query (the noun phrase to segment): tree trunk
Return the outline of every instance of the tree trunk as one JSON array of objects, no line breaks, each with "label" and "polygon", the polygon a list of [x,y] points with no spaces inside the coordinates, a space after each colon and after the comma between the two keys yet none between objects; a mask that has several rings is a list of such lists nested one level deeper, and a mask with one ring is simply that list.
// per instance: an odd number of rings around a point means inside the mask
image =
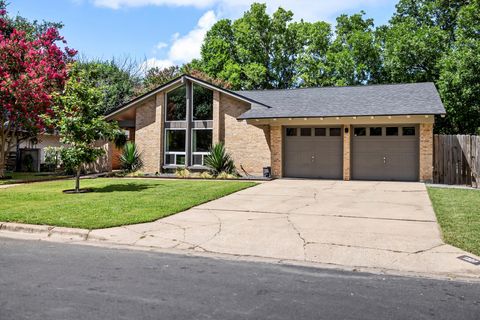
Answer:
[{"label": "tree trunk", "polygon": [[81,168],[80,165],[77,169],[76,177],[75,192],[80,192],[80,178]]},{"label": "tree trunk", "polygon": [[5,151],[5,147],[2,143],[2,141],[0,141],[0,178],[4,178],[5,177],[6,167],[6,155],[9,153]]},{"label": "tree trunk", "polygon": [[5,177],[6,165],[6,164],[4,160],[0,160],[0,178],[4,178]]}]

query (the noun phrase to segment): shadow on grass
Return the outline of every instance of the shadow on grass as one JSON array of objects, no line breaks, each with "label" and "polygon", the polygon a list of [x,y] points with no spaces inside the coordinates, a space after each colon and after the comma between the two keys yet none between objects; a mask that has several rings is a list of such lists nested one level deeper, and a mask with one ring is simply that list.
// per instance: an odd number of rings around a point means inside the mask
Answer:
[{"label": "shadow on grass", "polygon": [[156,187],[158,185],[145,184],[127,183],[129,184],[122,183],[124,184],[112,184],[104,187],[98,188],[92,188],[92,192],[95,193],[99,193],[118,192],[124,192],[141,191],[152,188]]}]

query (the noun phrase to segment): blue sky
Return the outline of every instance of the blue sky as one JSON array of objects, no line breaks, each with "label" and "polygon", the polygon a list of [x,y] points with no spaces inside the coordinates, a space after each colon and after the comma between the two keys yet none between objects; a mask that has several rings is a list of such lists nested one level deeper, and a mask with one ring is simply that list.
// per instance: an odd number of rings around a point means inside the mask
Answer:
[{"label": "blue sky", "polygon": [[[223,18],[237,19],[249,6],[252,1],[236,0],[10,0],[9,12],[12,16],[17,13],[32,20],[61,21],[66,25],[61,32],[65,37],[70,47],[77,49],[83,55],[89,58],[131,57],[140,62],[147,61],[149,66],[165,66],[184,63],[198,56],[201,43],[205,33],[216,20]],[[394,12],[396,0],[268,0],[259,2],[267,3],[268,12],[272,12],[280,6],[293,11],[296,19],[304,19],[309,21],[324,20],[332,23],[340,13],[353,13],[363,10],[367,12],[367,16],[374,18],[377,25],[386,23]]]}]

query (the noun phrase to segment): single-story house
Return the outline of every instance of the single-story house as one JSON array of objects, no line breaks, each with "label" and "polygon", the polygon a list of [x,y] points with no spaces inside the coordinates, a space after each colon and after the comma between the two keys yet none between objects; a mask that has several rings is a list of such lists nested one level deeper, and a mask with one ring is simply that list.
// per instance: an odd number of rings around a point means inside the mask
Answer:
[{"label": "single-story house", "polygon": [[107,119],[116,121],[130,133],[130,139],[134,140],[142,154],[145,173],[155,173],[186,166],[190,170],[205,169],[204,160],[211,145],[222,141],[235,162],[239,173],[247,175],[262,175],[263,167],[270,167],[273,177],[286,177],[375,180],[427,181],[432,179],[433,128],[435,115],[443,115],[445,110],[438,93],[433,83],[427,83],[308,88],[277,90],[230,91],[188,75],[183,75],[129,102],[108,114]]}]

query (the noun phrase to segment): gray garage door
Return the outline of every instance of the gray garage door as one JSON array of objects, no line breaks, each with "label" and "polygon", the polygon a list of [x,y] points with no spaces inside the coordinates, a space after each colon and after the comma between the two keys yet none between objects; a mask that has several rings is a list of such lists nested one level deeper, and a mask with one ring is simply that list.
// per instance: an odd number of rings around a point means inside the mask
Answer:
[{"label": "gray garage door", "polygon": [[337,179],[341,179],[343,175],[343,150],[342,129],[339,127],[332,128],[298,127],[286,127],[284,130],[285,143],[284,170],[284,176],[289,177],[316,178]]},{"label": "gray garage door", "polygon": [[377,127],[359,126],[353,128],[352,138],[351,173],[353,179],[368,180],[387,180],[410,181],[418,181],[418,168],[419,164],[418,147],[418,128],[415,126],[393,126]]}]

